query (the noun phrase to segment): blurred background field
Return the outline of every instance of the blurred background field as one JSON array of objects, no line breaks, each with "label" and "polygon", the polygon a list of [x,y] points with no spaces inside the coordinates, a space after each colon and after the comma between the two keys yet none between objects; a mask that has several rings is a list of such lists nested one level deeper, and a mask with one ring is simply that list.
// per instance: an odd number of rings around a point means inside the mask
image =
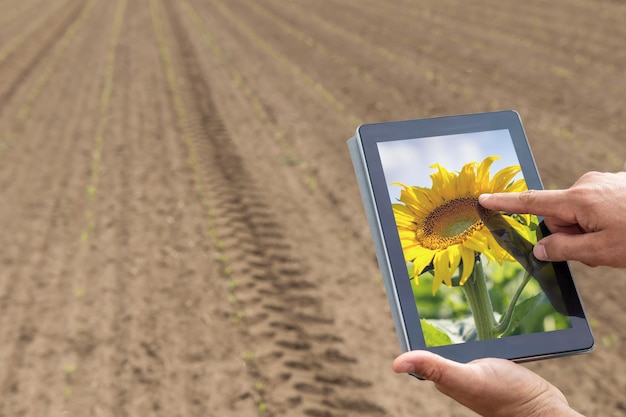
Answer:
[{"label": "blurred background field", "polygon": [[[0,417],[17,416],[473,416],[427,384],[391,373],[390,365],[399,349],[345,142],[361,123],[506,109],[519,110],[546,188],[568,187],[585,171],[623,171],[626,160],[626,2],[605,0],[533,1],[299,0],[0,0]],[[525,364],[558,386],[577,410],[588,415],[615,417],[626,414],[625,318],[626,271],[573,264],[572,268],[598,342],[593,354]]]}]

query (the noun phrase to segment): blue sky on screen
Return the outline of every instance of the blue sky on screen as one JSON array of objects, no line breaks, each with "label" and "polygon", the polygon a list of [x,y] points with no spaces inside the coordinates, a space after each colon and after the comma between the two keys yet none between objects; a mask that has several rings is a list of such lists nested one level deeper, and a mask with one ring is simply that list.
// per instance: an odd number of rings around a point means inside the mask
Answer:
[{"label": "blue sky on screen", "polygon": [[[392,202],[396,202],[400,195],[401,187],[390,183],[397,181],[404,184],[430,188],[433,184],[430,175],[437,170],[429,167],[437,163],[449,171],[458,172],[468,162],[480,162],[488,156],[495,155],[502,157],[491,166],[491,176],[502,168],[513,165],[519,165],[510,134],[507,129],[499,130],[404,140],[385,142],[378,142],[378,148],[389,193]],[[516,178],[523,178],[520,173]]]}]

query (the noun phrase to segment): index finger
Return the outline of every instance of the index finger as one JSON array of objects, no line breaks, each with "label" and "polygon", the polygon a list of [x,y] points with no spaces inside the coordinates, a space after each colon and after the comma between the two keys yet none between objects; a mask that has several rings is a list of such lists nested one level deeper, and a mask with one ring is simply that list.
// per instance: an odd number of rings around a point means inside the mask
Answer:
[{"label": "index finger", "polygon": [[563,205],[567,204],[565,199],[564,190],[528,190],[523,192],[505,193],[485,194],[479,195],[479,203],[487,209],[503,211],[520,214],[533,214],[541,216],[545,216],[556,217],[563,212]]}]

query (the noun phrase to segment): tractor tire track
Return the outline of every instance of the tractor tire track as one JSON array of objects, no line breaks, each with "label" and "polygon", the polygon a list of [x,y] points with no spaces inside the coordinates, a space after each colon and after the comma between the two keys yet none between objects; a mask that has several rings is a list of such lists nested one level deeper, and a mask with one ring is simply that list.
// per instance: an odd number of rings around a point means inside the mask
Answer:
[{"label": "tractor tire track", "polygon": [[[354,362],[341,353],[342,338],[336,337],[333,318],[325,315],[323,303],[317,295],[318,287],[312,279],[302,272],[305,268],[291,247],[273,207],[265,198],[252,173],[248,172],[245,162],[239,154],[213,100],[211,87],[205,78],[193,46],[180,19],[182,12],[165,2],[174,41],[180,54],[175,61],[180,63],[180,72],[186,79],[184,94],[185,108],[189,109],[189,126],[192,131],[208,199],[213,209],[218,238],[223,242],[224,252],[230,260],[234,260],[232,274],[239,281],[237,296],[244,309],[241,318],[245,333],[254,349],[254,358],[250,367],[251,374],[268,384],[268,410],[279,415],[282,410],[296,406],[307,416],[341,415],[358,403],[363,405],[363,411],[370,415],[384,415],[383,408],[367,400],[367,389],[372,383],[344,375],[354,373]],[[271,372],[267,371],[270,364],[274,365]],[[275,362],[280,362],[282,366],[276,367]]]}]

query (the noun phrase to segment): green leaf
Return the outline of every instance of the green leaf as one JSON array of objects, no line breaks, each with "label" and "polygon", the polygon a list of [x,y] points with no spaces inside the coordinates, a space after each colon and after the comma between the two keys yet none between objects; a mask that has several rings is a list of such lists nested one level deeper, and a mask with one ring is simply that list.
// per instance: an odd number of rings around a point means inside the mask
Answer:
[{"label": "green leaf", "polygon": [[514,309],[511,319],[510,323],[502,335],[503,337],[511,335],[517,328],[520,324],[526,315],[534,308],[540,300],[543,295],[542,293],[533,296],[519,303]]},{"label": "green leaf", "polygon": [[432,347],[437,346],[448,345],[452,343],[450,336],[424,319],[420,320],[425,342],[427,347]]}]

